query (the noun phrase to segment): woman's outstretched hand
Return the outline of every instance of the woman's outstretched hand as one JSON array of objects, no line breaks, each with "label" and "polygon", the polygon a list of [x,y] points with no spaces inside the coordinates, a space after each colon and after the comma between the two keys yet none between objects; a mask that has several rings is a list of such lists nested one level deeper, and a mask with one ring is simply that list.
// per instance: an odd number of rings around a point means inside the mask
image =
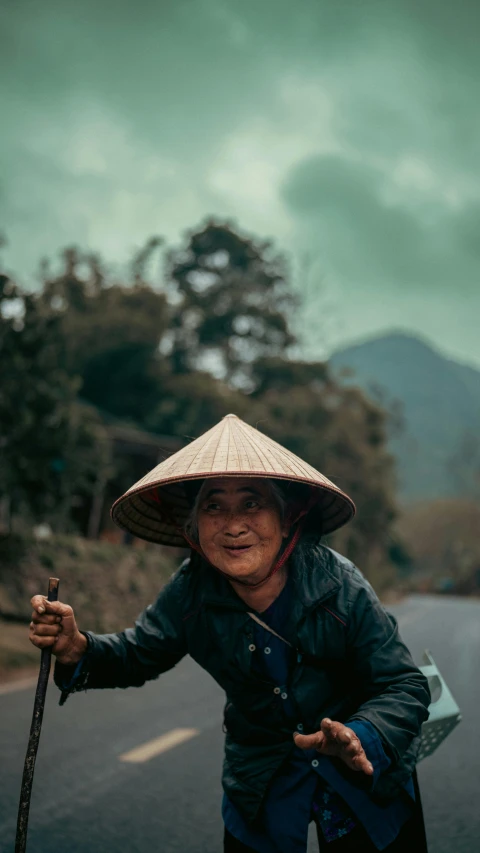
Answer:
[{"label": "woman's outstretched hand", "polygon": [[310,749],[314,748],[323,755],[334,756],[342,760],[351,770],[363,772],[370,777],[374,772],[372,764],[368,760],[359,738],[353,730],[341,723],[325,718],[321,724],[321,731],[308,735],[294,734],[295,744],[302,749]]},{"label": "woman's outstretched hand", "polygon": [[87,640],[84,634],[80,633],[77,627],[73,610],[70,606],[59,601],[49,602],[45,596],[35,594],[30,601],[33,608],[29,637],[30,641],[40,649],[49,648],[60,663],[68,665],[75,664],[82,658],[86,651],[87,645]]}]

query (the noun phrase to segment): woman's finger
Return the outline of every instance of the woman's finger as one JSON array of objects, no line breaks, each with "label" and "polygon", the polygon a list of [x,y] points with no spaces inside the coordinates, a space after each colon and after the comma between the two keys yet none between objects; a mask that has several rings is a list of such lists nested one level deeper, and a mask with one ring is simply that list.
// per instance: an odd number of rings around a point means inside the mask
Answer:
[{"label": "woman's finger", "polygon": [[73,610],[71,606],[59,601],[51,602],[44,596],[37,595],[32,597],[31,602],[33,609],[37,611],[41,616],[43,614],[60,616],[63,619],[73,618]]},{"label": "woman's finger", "polygon": [[33,610],[31,616],[31,620],[36,624],[56,624],[62,622],[62,617],[54,614],[39,614],[37,610]]},{"label": "woman's finger", "polygon": [[325,737],[325,750],[326,754],[336,755],[343,760],[345,764],[355,771],[361,771],[369,775],[373,775],[373,767],[366,755],[360,740],[353,730],[341,723],[327,718],[322,721],[321,727]]},{"label": "woman's finger", "polygon": [[343,745],[348,746],[356,743],[360,743],[359,739],[352,730],[347,727],[342,727],[342,729],[338,731],[337,737],[337,741]]},{"label": "woman's finger", "polygon": [[369,761],[363,749],[359,754],[349,758],[346,761],[351,768],[352,769],[358,772],[363,772],[367,775],[373,775],[374,771],[372,764]]},{"label": "woman's finger", "polygon": [[358,755],[363,752],[363,748],[359,739],[355,734],[349,742],[340,744],[342,751],[347,755],[351,757]]},{"label": "woman's finger", "polygon": [[38,636],[34,634],[30,634],[30,640],[32,644],[41,649],[51,647],[58,641],[58,637],[47,636],[47,637],[42,636]]},{"label": "woman's finger", "polygon": [[309,735],[302,735],[298,733],[294,733],[294,739],[295,743],[299,748],[304,749],[310,749],[314,748],[319,749],[323,744],[325,740],[324,734],[320,731]]},{"label": "woman's finger", "polygon": [[36,595],[31,598],[31,604],[33,609],[39,613],[44,613],[46,610],[46,597],[43,595]]},{"label": "woman's finger", "polygon": [[321,724],[321,728],[326,737],[340,744],[349,744],[355,736],[353,731],[340,722],[330,720],[329,718],[325,718]]},{"label": "woman's finger", "polygon": [[29,626],[33,629],[33,633],[37,636],[57,636],[63,630],[61,624],[36,624],[32,622]]}]

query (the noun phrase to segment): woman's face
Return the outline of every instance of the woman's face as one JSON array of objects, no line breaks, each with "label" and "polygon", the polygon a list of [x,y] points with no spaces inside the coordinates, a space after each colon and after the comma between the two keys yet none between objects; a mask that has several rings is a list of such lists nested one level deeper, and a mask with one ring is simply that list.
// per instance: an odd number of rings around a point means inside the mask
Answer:
[{"label": "woman's face", "polygon": [[278,554],[284,537],[288,536],[289,528],[281,519],[280,513],[267,482],[261,479],[225,477],[207,480],[202,488],[198,511],[198,529],[200,546],[210,563],[235,579],[257,582],[266,577]]}]

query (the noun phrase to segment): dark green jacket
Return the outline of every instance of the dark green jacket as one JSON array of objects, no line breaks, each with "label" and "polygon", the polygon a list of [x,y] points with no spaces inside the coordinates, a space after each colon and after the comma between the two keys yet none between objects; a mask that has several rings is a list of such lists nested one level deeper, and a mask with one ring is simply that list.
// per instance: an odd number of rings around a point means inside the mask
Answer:
[{"label": "dark green jacket", "polygon": [[[292,729],[287,726],[273,684],[251,671],[251,646],[254,627],[246,606],[225,579],[197,558],[185,563],[162,590],[156,601],[141,614],[134,627],[110,636],[87,633],[88,645],[83,677],[74,689],[139,686],[176,665],[187,653],[215,678],[226,694],[225,717],[226,738],[223,783],[226,792],[249,822],[255,819],[270,780],[293,747]],[[295,578],[291,620],[284,633],[297,650],[289,690],[306,733],[317,731],[324,716],[344,722],[353,718],[368,720],[378,731],[393,764],[376,784],[376,796],[388,798],[395,796],[414,769],[422,723],[427,719],[430,697],[427,680],[419,670],[398,634],[396,620],[384,610],[368,582],[353,564],[322,544],[311,548],[308,567],[290,566]],[[56,681],[59,686],[67,673],[57,663]]]}]

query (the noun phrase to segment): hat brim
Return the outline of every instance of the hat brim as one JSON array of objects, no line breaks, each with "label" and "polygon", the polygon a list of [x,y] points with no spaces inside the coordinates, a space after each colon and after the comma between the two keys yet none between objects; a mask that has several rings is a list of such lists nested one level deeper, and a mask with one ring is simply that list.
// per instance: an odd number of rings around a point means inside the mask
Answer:
[{"label": "hat brim", "polygon": [[157,484],[151,482],[147,485],[139,485],[117,500],[112,508],[112,519],[123,529],[144,540],[168,546],[185,547],[186,542],[182,534],[182,530],[190,515],[192,504],[191,498],[183,484],[221,476],[249,478],[274,479],[288,483],[303,484],[318,492],[318,497],[309,513],[309,528],[314,528],[320,536],[330,533],[347,523],[355,514],[355,503],[344,493],[334,486],[315,483],[309,478],[289,476],[285,477],[271,472],[251,471],[245,472],[206,472],[190,477],[184,475],[174,476]]}]

